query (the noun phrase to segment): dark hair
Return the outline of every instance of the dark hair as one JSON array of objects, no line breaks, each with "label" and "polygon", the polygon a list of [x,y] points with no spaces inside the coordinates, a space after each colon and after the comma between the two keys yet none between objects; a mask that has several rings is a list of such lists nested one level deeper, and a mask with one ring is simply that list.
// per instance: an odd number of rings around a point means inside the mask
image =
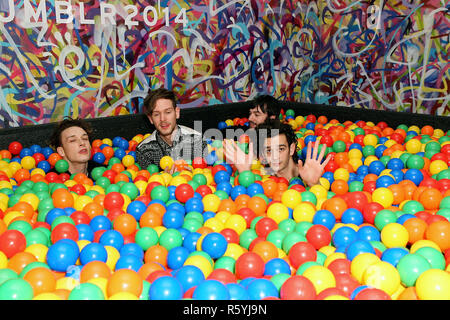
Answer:
[{"label": "dark hair", "polygon": [[155,90],[150,90],[147,95],[143,102],[143,112],[147,115],[151,115],[152,112],[155,107],[156,103],[157,100],[162,99],[167,99],[172,101],[174,108],[175,108],[177,104],[176,97],[175,93],[171,90],[166,89],[164,88],[160,88]]},{"label": "dark hair", "polygon": [[88,135],[89,136],[89,140],[91,143],[91,136],[93,132],[91,125],[87,122],[81,119],[73,119],[69,117],[65,117],[63,121],[60,122],[53,132],[50,138],[49,143],[50,147],[51,147],[55,150],[62,145],[61,136],[62,132],[67,129],[71,127],[79,127],[83,129]]},{"label": "dark hair", "polygon": [[252,100],[252,106],[249,108],[253,109],[259,106],[259,107],[263,112],[268,114],[268,119],[273,116],[277,119],[279,118],[280,110],[281,112],[281,107],[277,100],[273,96],[269,95],[261,95],[256,97],[256,98]]},{"label": "dark hair", "polygon": [[[293,144],[296,146],[295,151],[292,157],[295,163],[299,162],[298,161],[298,157],[297,150],[298,152],[297,141],[297,137],[293,129],[290,124],[280,122],[277,118],[276,120],[270,120],[264,123],[257,126],[256,129],[258,133],[258,138],[263,138],[261,137],[270,138],[284,134],[288,143],[289,147]],[[260,141],[261,147],[264,141]]]}]

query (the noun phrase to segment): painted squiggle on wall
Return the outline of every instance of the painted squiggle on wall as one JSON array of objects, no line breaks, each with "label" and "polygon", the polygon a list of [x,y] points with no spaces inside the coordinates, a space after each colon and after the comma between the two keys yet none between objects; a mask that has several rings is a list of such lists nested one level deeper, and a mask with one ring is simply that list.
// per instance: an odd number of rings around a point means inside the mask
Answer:
[{"label": "painted squiggle on wall", "polygon": [[74,1],[0,0],[0,128],[57,121],[66,116],[89,118],[141,112],[140,105],[149,88],[167,87],[177,91],[182,107],[196,107],[247,100],[262,92],[268,93],[285,100],[342,105],[350,107],[391,110],[449,116],[449,2],[435,0],[423,1],[357,1],[335,0],[302,1],[286,0],[189,0],[102,1],[94,0]]}]

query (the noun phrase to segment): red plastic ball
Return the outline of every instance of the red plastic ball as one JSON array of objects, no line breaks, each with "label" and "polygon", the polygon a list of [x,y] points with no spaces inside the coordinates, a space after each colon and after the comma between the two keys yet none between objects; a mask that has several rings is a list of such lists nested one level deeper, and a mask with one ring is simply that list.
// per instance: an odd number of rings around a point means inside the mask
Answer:
[{"label": "red plastic ball", "polygon": [[314,225],[309,228],[306,234],[306,238],[310,244],[312,244],[316,250],[328,245],[331,241],[331,234],[329,229],[322,225],[316,224],[318,225]]},{"label": "red plastic ball", "polygon": [[19,155],[23,147],[21,143],[16,141],[14,141],[9,144],[8,151],[13,155]]},{"label": "red plastic ball", "polygon": [[296,269],[304,263],[308,261],[316,261],[317,257],[317,252],[313,245],[307,242],[298,242],[291,247],[288,254],[289,260],[292,266]]},{"label": "red plastic ball", "polygon": [[234,243],[239,244],[240,238],[238,233],[234,230],[230,228],[226,228],[220,231],[220,233],[224,236],[228,243]]},{"label": "red plastic ball", "polygon": [[351,262],[350,260],[341,258],[342,259],[336,259],[329,264],[328,268],[335,276],[341,274],[350,274],[351,272]]},{"label": "red plastic ball", "polygon": [[235,264],[235,272],[237,279],[244,279],[250,277],[256,277],[254,278],[262,277],[264,273],[264,262],[262,258],[258,254],[251,252],[246,252],[238,257]]},{"label": "red plastic ball", "polygon": [[367,288],[362,290],[355,296],[354,300],[392,300],[390,296],[385,292],[379,289],[375,288]]},{"label": "red plastic ball", "polygon": [[7,230],[3,232],[0,236],[0,250],[6,255],[8,259],[15,255],[16,253],[24,251],[26,247],[26,239],[22,232],[13,229],[11,230]]},{"label": "red plastic ball", "polygon": [[195,192],[192,186],[186,183],[185,183],[178,185],[175,190],[175,196],[177,200],[183,203],[187,202],[189,199],[193,197]]},{"label": "red plastic ball", "polygon": [[264,217],[257,222],[255,226],[255,230],[258,236],[263,238],[265,239],[270,232],[278,228],[278,226],[276,222],[272,219],[268,217]]},{"label": "red plastic ball", "polygon": [[70,216],[76,225],[81,224],[89,224],[91,219],[90,218],[87,213],[86,213],[83,211],[74,211]]},{"label": "red plastic ball", "polygon": [[207,280],[215,280],[219,281],[225,285],[231,283],[236,283],[237,280],[235,274],[228,270],[219,268],[212,271],[207,278]]},{"label": "red plastic ball", "polygon": [[119,208],[120,210],[124,204],[124,199],[122,195],[118,192],[110,192],[105,195],[104,202],[104,207],[106,210],[110,210]]},{"label": "red plastic ball", "polygon": [[74,241],[78,241],[79,234],[77,229],[76,226],[70,223],[61,223],[54,227],[51,233],[51,239],[52,243],[56,243],[58,240],[65,239],[70,239]]},{"label": "red plastic ball", "polygon": [[316,291],[314,286],[312,282],[307,278],[298,274],[287,279],[283,284],[280,289],[280,298],[283,300],[314,300],[316,297]]},{"label": "red plastic ball", "polygon": [[376,202],[369,202],[363,209],[363,216],[365,221],[371,224],[374,224],[374,220],[377,213],[385,208],[380,204]]}]

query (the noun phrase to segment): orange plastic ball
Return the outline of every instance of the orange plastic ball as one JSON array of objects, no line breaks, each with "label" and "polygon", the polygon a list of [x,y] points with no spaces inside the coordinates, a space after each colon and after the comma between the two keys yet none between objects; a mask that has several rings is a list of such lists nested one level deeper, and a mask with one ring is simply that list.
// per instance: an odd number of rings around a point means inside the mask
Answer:
[{"label": "orange plastic ball", "polygon": [[407,230],[409,235],[409,240],[408,242],[413,245],[416,241],[424,239],[426,230],[428,225],[427,224],[424,220],[417,218],[413,218],[406,220],[403,225]]},{"label": "orange plastic ball", "polygon": [[33,287],[34,297],[42,293],[51,292],[55,291],[56,287],[56,278],[54,274],[50,269],[43,267],[39,267],[32,269],[25,274],[23,278],[26,281]]},{"label": "orange plastic ball", "polygon": [[7,265],[8,269],[10,269],[14,271],[18,274],[20,274],[25,267],[29,264],[37,261],[37,258],[32,254],[28,252],[19,252],[10,258]]},{"label": "orange plastic ball", "polygon": [[87,204],[86,204],[83,209],[82,211],[86,213],[91,219],[97,216],[102,215],[103,215],[103,207],[99,204],[95,202],[91,202]]},{"label": "orange plastic ball", "polygon": [[57,208],[62,208],[73,207],[74,203],[74,198],[71,192],[64,188],[57,188],[52,194],[52,198],[54,207]]},{"label": "orange plastic ball", "polygon": [[154,227],[161,226],[162,224],[162,216],[158,213],[154,211],[147,211],[142,214],[142,215],[139,222],[141,227]]},{"label": "orange plastic ball", "polygon": [[110,277],[108,281],[107,288],[107,294],[109,297],[115,295],[113,294],[124,292],[128,292],[138,297],[141,295],[143,287],[143,280],[137,272],[133,270],[129,269],[121,269],[114,272]]},{"label": "orange plastic ball", "polygon": [[263,198],[255,196],[248,201],[248,208],[252,210],[256,215],[257,216],[263,216],[266,211],[267,206],[266,202]]},{"label": "orange plastic ball", "polygon": [[340,220],[344,211],[348,208],[346,201],[344,199],[335,196],[335,197],[328,199],[323,203],[324,209],[329,211],[335,216],[336,220]]},{"label": "orange plastic ball", "polygon": [[127,236],[132,234],[136,231],[137,223],[137,222],[133,216],[127,213],[125,213],[120,215],[114,220],[113,225],[114,230],[120,232],[123,236]]},{"label": "orange plastic ball", "polygon": [[257,254],[263,259],[264,263],[265,263],[274,258],[278,258],[278,250],[276,246],[272,243],[268,241],[261,241],[257,243],[256,243],[251,251]]},{"label": "orange plastic ball", "polygon": [[441,193],[438,189],[434,188],[427,188],[420,194],[418,202],[421,202],[426,210],[434,210],[439,209],[439,206],[443,197]]},{"label": "orange plastic ball", "polygon": [[430,224],[427,228],[425,235],[426,239],[430,240],[437,244],[441,249],[442,251],[446,250],[450,248],[450,222],[442,220],[440,221],[436,221]]},{"label": "orange plastic ball", "polygon": [[86,265],[85,264],[81,270],[80,275],[80,283],[83,283],[89,281],[90,279],[97,278],[104,278],[108,279],[111,276],[112,272],[111,270],[106,263],[105,263],[101,261],[96,260],[88,262]]},{"label": "orange plastic ball", "polygon": [[147,249],[147,250],[144,255],[144,261],[145,263],[154,262],[158,263],[165,267],[167,267],[167,260],[168,250],[164,247],[160,245],[154,245]]}]

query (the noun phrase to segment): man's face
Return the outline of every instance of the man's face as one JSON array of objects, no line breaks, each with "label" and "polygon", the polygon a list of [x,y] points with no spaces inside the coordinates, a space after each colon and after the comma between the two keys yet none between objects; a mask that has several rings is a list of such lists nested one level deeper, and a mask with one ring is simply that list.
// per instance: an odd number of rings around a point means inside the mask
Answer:
[{"label": "man's face", "polygon": [[288,142],[284,134],[280,134],[266,139],[263,146],[263,156],[275,174],[279,172],[288,168],[291,159],[295,151],[295,142],[289,146]]},{"label": "man's face", "polygon": [[263,110],[261,110],[260,106],[258,106],[249,110],[249,124],[250,128],[255,128],[256,126],[265,122],[268,116],[268,114],[263,112]]},{"label": "man's face", "polygon": [[86,163],[90,159],[91,155],[91,147],[88,135],[85,130],[80,127],[74,126],[68,128],[61,132],[61,146],[57,148],[57,152],[66,160],[73,163]]},{"label": "man's face", "polygon": [[158,99],[156,103],[155,107],[152,112],[148,117],[151,123],[155,126],[156,130],[161,134],[159,135],[166,137],[172,134],[176,127],[176,121],[179,117],[180,113],[179,107],[174,107],[172,101],[168,99]]}]

